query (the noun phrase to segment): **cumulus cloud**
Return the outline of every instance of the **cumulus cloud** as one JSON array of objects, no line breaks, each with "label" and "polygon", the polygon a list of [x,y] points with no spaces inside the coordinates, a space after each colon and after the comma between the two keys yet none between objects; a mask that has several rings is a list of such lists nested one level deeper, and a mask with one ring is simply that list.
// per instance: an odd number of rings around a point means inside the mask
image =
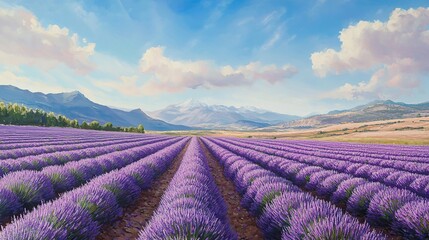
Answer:
[{"label": "cumulus cloud", "polygon": [[337,51],[333,49],[327,49],[320,52],[316,52],[311,55],[312,67],[316,75],[320,77],[324,77],[329,74],[340,74],[346,72],[375,70],[374,74],[369,82],[364,82],[357,85],[347,84],[336,90],[346,96],[345,92],[349,92],[348,98],[355,98],[369,93],[376,94],[375,90],[382,91],[386,88],[391,89],[401,89],[408,90],[418,87],[422,74],[429,72],[429,61],[426,59],[429,54],[429,8],[419,8],[406,10],[400,9],[395,9],[392,13],[389,19],[385,22],[377,21],[371,22],[365,21],[361,21],[344,29],[340,32],[339,39],[341,42],[341,49]]},{"label": "cumulus cloud", "polygon": [[265,81],[273,84],[294,76],[298,72],[297,68],[289,65],[285,65],[281,67],[274,65],[263,65],[258,62],[252,62],[246,65],[235,68],[229,65],[219,67],[209,61],[181,61],[173,60],[165,56],[163,47],[153,47],[146,51],[140,61],[140,69],[142,73],[153,77],[143,87],[145,93],[174,92],[178,92],[187,89],[195,89],[200,87],[207,88],[235,86],[240,86],[252,84],[257,81]]},{"label": "cumulus cloud", "polygon": [[381,70],[374,74],[368,82],[361,82],[355,85],[347,83],[340,87],[334,90],[324,94],[322,94],[322,98],[340,99],[353,100],[357,99],[378,98],[382,98],[380,88],[380,78],[385,74],[385,70]]},{"label": "cumulus cloud", "polygon": [[49,25],[45,28],[32,13],[24,9],[18,8],[12,8],[10,9],[0,9],[0,63],[7,65],[27,65],[34,66],[45,69],[48,69],[58,64],[64,64],[79,73],[87,73],[93,69],[93,65],[88,58],[94,53],[95,44],[80,40],[77,34],[71,34],[67,28],[62,28],[57,25]]}]

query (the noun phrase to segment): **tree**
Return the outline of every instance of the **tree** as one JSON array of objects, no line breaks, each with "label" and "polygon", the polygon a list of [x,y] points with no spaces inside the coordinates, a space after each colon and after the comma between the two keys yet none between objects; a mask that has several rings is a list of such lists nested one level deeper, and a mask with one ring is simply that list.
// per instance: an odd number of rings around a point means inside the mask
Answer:
[{"label": "tree", "polygon": [[87,129],[101,130],[108,131],[120,131],[129,132],[144,133],[144,128],[141,124],[137,127],[119,127],[113,126],[113,124],[109,122],[101,126],[98,121],[93,121],[89,124],[84,121],[79,127],[79,123],[76,119],[72,120],[62,115],[56,115],[52,112],[48,113],[39,109],[33,109],[14,103],[5,104],[4,102],[0,102],[0,124],[27,125],[43,126],[52,127],[69,127]]},{"label": "tree", "polygon": [[100,129],[100,125],[98,121],[93,121],[89,124],[89,128],[91,129],[98,130]]},{"label": "tree", "polygon": [[79,124],[77,120],[75,119],[73,120],[71,120],[70,123],[70,127],[75,128],[79,128]]},{"label": "tree", "polygon": [[48,112],[47,119],[47,126],[57,126],[58,122],[58,121],[54,113],[50,112],[49,114]]},{"label": "tree", "polygon": [[66,116],[59,115],[58,118],[58,126],[62,127],[66,127],[70,125],[70,120],[65,117]]},{"label": "tree", "polygon": [[113,128],[113,124],[109,122],[108,122],[106,123],[102,126],[103,131],[104,130],[109,131],[115,130]]},{"label": "tree", "polygon": [[144,128],[142,124],[140,124],[138,125],[136,131],[137,129],[137,133],[144,133],[145,132]]},{"label": "tree", "polygon": [[81,128],[84,129],[89,129],[89,126],[87,122],[85,121],[83,121],[81,125]]}]

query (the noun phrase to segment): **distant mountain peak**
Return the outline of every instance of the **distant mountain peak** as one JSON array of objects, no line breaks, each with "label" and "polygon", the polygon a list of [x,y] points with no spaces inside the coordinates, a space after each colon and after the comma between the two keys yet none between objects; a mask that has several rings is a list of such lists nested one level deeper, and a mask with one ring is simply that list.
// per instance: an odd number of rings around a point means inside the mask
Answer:
[{"label": "distant mountain peak", "polygon": [[93,103],[93,102],[80,92],[78,91],[74,91],[70,92],[56,93],[50,93],[45,95],[50,98],[55,99],[55,101],[65,103],[74,103],[78,104],[89,103]]},{"label": "distant mountain peak", "polygon": [[128,112],[139,112],[137,113],[143,112],[143,110],[139,108],[135,108],[137,109],[133,109]]},{"label": "distant mountain peak", "polygon": [[78,91],[71,91],[73,92],[68,92],[60,93],[63,95],[68,98],[71,98],[82,97],[86,98],[85,95]]},{"label": "distant mountain peak", "polygon": [[128,110],[126,111],[112,108],[99,104],[93,102],[87,98],[81,92],[77,91],[58,93],[51,93],[47,94],[39,93],[35,93],[17,88],[13,86],[6,86],[0,85],[0,101],[10,102],[22,104],[32,108],[42,109],[46,111],[64,115],[72,119],[76,119],[81,122],[85,121],[88,122],[96,120],[103,124],[107,122],[110,122],[117,126],[122,126],[126,127],[131,126],[136,126],[139,124],[143,124],[146,130],[186,130],[190,129],[189,127],[170,124],[160,120],[149,117],[140,109]]},{"label": "distant mountain peak", "polygon": [[239,107],[220,105],[210,105],[194,99],[190,99],[178,104],[169,106],[161,110],[150,112],[149,115],[175,124],[214,129],[251,129],[279,123],[284,121],[298,119],[299,117],[274,112],[254,107]]},{"label": "distant mountain peak", "polygon": [[189,99],[181,103],[176,105],[176,106],[185,107],[201,107],[206,106],[208,105],[196,99],[192,98],[190,99]]}]

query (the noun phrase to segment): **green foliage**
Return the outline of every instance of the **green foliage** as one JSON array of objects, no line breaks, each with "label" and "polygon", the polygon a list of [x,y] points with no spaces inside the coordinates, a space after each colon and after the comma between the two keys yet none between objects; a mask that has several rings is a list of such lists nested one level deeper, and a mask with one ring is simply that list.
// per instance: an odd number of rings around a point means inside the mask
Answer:
[{"label": "green foliage", "polygon": [[11,125],[30,125],[34,126],[55,127],[66,127],[86,129],[109,131],[119,131],[126,132],[143,133],[145,132],[144,128],[141,124],[136,127],[117,127],[113,126],[113,124],[109,122],[102,125],[97,121],[93,121],[88,124],[84,120],[80,126],[79,123],[76,119],[72,120],[62,115],[57,115],[51,112],[48,113],[44,111],[37,109],[32,109],[15,103],[11,104],[5,104],[4,102],[0,102],[0,124]]}]

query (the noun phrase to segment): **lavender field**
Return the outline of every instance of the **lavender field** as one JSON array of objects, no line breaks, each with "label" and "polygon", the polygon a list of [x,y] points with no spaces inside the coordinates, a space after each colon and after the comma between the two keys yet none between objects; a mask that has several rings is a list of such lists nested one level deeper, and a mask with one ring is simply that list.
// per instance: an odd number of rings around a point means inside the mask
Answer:
[{"label": "lavender field", "polygon": [[79,239],[325,239],[429,239],[429,146],[375,145],[301,140],[264,140],[211,137],[182,137],[162,135],[138,134],[55,128],[0,126],[0,240]]}]

